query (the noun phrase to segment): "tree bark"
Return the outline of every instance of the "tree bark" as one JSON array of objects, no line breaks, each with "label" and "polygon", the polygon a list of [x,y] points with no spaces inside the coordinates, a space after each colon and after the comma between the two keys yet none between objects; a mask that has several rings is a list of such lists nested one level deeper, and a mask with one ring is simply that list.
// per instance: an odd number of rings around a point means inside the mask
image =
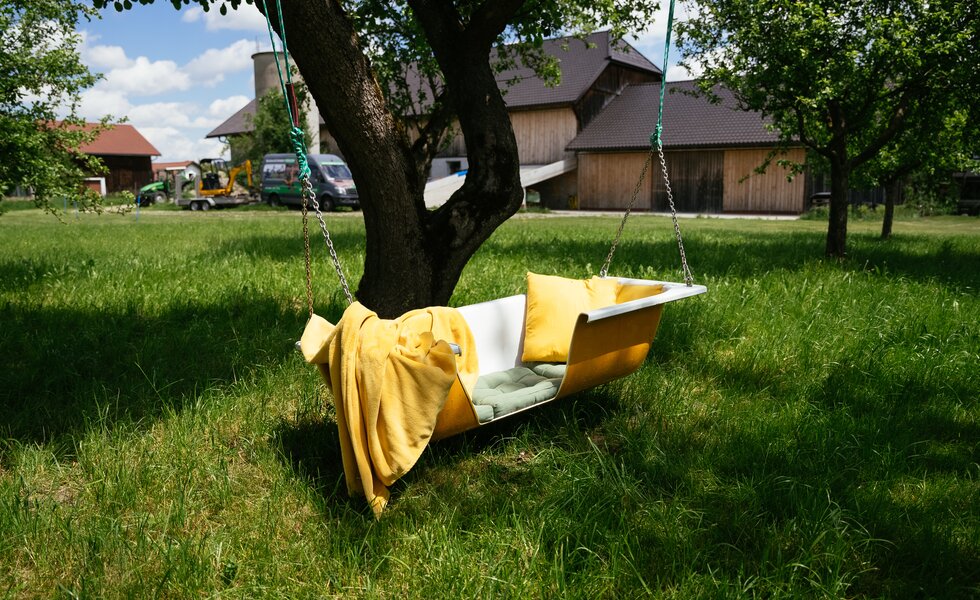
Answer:
[{"label": "tree bark", "polygon": [[[327,125],[346,158],[357,183],[366,231],[364,274],[355,293],[358,300],[384,317],[393,317],[415,307],[447,304],[466,262],[497,227],[520,207],[521,193],[517,147],[507,111],[489,63],[489,49],[506,20],[474,33],[475,21],[465,27],[449,4],[420,1],[411,3],[443,70],[449,99],[454,105],[467,146],[469,169],[465,185],[444,206],[429,212],[423,203],[427,161],[418,161],[404,128],[390,112],[349,18],[338,0],[281,3],[292,55]],[[521,3],[510,1],[508,8],[515,10]]]},{"label": "tree bark", "polygon": [[847,168],[838,161],[831,161],[831,186],[830,211],[825,253],[829,257],[842,258],[846,256],[847,221],[848,217],[848,204],[847,197],[849,173]]},{"label": "tree bark", "polygon": [[901,192],[901,182],[897,177],[889,182],[886,188],[885,209],[881,233],[881,239],[889,239],[892,233],[895,201],[898,196]]}]

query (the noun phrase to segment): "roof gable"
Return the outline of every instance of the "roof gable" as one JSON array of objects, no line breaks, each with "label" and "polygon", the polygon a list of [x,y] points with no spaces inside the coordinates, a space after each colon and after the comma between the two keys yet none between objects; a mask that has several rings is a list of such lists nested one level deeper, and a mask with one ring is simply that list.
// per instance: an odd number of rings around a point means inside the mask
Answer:
[{"label": "roof gable", "polygon": [[230,117],[206,135],[205,138],[213,138],[244,133],[248,133],[254,130],[254,125],[251,117],[256,113],[257,100],[253,98],[247,104],[237,111]]},{"label": "roof gable", "polygon": [[613,63],[654,74],[661,74],[661,70],[625,41],[614,41],[607,30],[591,34],[583,40],[571,37],[546,40],[543,45],[543,51],[559,60],[561,78],[558,86],[550,87],[529,68],[521,66],[501,72],[497,77],[498,85],[504,93],[504,99],[508,108],[526,108],[574,103],[581,98],[606,67]]},{"label": "roof gable", "polygon": [[[575,37],[558,38],[544,41],[542,50],[558,59],[561,76],[558,86],[550,87],[529,68],[520,66],[500,72],[496,78],[508,108],[521,109],[560,105],[571,105],[581,98],[609,64],[617,64],[627,68],[658,75],[662,74],[661,70],[627,42],[613,40],[608,31],[592,33],[583,40]],[[211,138],[247,133],[254,130],[248,115],[255,115],[257,101],[253,99],[204,137]],[[425,87],[417,71],[410,67],[405,74],[409,88],[413,93],[416,112],[422,113],[431,99],[431,93],[420,91]],[[320,123],[325,124],[321,116]]]},{"label": "roof gable", "polygon": [[[663,146],[669,149],[712,147],[772,145],[779,141],[779,134],[768,127],[770,121],[759,113],[740,109],[730,89],[719,87],[714,90],[720,101],[715,104],[705,97],[694,95],[696,81],[668,82],[664,106],[663,131]],[[660,83],[630,85],[600,113],[568,146],[567,150],[645,150],[650,148],[650,134],[656,129],[659,103]]]},{"label": "roof gable", "polygon": [[[131,125],[125,124],[114,124],[108,129],[102,130],[92,142],[81,145],[79,149],[86,154],[97,155],[158,156],[162,154]],[[81,129],[90,131],[100,126],[93,123],[86,123]]]}]

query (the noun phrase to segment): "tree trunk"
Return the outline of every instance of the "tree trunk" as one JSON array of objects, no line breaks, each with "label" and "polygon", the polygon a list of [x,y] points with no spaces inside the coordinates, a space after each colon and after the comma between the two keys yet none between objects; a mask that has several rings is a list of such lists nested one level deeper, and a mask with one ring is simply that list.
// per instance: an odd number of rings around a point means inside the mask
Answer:
[{"label": "tree trunk", "polygon": [[885,210],[882,226],[881,235],[881,239],[889,239],[892,233],[892,228],[893,222],[895,201],[901,192],[901,181],[897,178],[890,181],[886,187]]},{"label": "tree trunk", "polygon": [[847,194],[848,188],[848,178],[849,174],[847,168],[836,161],[831,161],[831,186],[830,211],[825,253],[830,257],[843,258],[846,254],[846,247],[848,208]]},{"label": "tree trunk", "polygon": [[[390,112],[349,19],[338,0],[282,3],[290,50],[325,121],[348,162],[357,184],[366,230],[365,270],[356,292],[357,299],[384,317],[392,317],[414,308],[448,303],[465,263],[498,226],[519,208],[521,193],[516,143],[506,109],[489,64],[489,49],[499,30],[476,37],[449,15],[424,6],[414,7],[442,69],[450,99],[454,103],[468,150],[469,170],[465,185],[440,210],[428,211],[424,205],[425,167],[413,155],[406,131]],[[427,10],[432,13],[428,21],[420,15]]]}]

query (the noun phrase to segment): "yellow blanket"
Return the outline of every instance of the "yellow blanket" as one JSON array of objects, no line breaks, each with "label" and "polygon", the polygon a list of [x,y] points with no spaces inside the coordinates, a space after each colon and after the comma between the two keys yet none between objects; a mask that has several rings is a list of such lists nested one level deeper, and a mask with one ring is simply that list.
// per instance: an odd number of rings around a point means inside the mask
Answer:
[{"label": "yellow blanket", "polygon": [[[467,391],[471,391],[477,378],[478,366],[473,337],[463,317],[453,308],[435,307],[411,311],[394,320],[384,320],[356,301],[346,311],[336,326],[315,314],[308,323],[301,340],[301,349],[307,362],[318,365],[334,396],[345,476],[349,494],[365,494],[376,516],[380,516],[389,498],[388,487],[413,466],[430,440],[438,415],[457,376]],[[448,342],[459,345],[462,353],[456,357]]]}]

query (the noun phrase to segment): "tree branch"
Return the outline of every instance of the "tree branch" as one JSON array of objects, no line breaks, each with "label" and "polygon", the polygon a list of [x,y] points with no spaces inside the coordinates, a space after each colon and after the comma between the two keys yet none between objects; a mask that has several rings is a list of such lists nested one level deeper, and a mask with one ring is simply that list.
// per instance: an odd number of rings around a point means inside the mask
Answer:
[{"label": "tree branch", "polygon": [[434,156],[440,151],[439,145],[446,130],[455,115],[452,104],[448,99],[448,90],[443,90],[433,101],[433,108],[424,127],[419,128],[419,136],[412,146],[412,152],[418,164],[429,164]]},{"label": "tree branch", "polygon": [[848,161],[848,167],[854,168],[875,157],[884,146],[900,132],[908,114],[907,110],[912,99],[913,93],[907,89],[900,99],[890,118],[888,126],[860,153]]}]

